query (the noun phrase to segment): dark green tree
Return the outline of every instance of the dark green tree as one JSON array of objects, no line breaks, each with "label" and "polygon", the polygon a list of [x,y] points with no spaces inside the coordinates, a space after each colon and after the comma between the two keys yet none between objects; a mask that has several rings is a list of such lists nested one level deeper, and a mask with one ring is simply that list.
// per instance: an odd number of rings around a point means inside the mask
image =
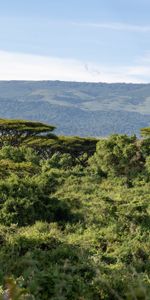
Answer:
[{"label": "dark green tree", "polygon": [[36,136],[38,136],[45,135],[49,137],[53,135],[51,133],[55,128],[56,127],[49,125],[48,125],[38,122],[27,121],[21,120],[0,119],[0,146],[3,146],[5,142],[13,146],[17,146],[22,144],[23,143],[28,141],[32,138]]},{"label": "dark green tree", "polygon": [[113,135],[109,137],[110,138],[100,140],[97,144],[96,152],[92,161],[101,171],[107,174],[109,174],[117,176],[125,176],[129,177],[132,176],[132,173],[136,173],[140,171],[143,165],[142,155],[135,135],[130,137],[126,135]]}]

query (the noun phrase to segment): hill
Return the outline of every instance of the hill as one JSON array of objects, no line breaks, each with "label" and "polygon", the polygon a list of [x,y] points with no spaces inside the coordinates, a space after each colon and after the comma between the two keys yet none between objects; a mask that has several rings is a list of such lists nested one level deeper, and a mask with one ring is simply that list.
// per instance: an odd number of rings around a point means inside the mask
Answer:
[{"label": "hill", "polygon": [[26,81],[0,81],[0,118],[23,118],[29,120],[34,120],[53,124],[58,128],[56,132],[59,134],[68,135],[91,136],[106,136],[113,133],[138,134],[140,128],[149,126],[150,120],[150,84],[132,84],[118,83],[114,84],[100,83],[86,83],[72,82],[50,81],[40,81],[36,82]]}]

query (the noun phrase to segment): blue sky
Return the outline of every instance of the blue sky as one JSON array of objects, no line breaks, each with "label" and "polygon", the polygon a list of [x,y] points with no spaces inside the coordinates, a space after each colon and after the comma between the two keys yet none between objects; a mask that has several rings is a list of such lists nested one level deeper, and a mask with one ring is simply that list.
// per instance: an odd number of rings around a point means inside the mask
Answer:
[{"label": "blue sky", "polygon": [[51,79],[84,81],[127,82],[150,82],[150,0],[59,0],[28,0],[24,1],[18,0],[2,0],[0,4],[0,79],[9,80],[13,79],[46,80]]}]

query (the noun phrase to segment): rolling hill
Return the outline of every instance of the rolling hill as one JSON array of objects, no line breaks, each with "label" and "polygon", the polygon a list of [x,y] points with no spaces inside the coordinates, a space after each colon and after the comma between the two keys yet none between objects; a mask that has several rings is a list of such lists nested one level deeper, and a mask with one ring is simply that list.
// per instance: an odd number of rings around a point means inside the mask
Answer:
[{"label": "rolling hill", "polygon": [[150,125],[150,84],[133,84],[117,83],[113,84],[101,83],[87,83],[73,82],[51,81],[0,81],[0,118],[21,118],[29,120],[35,120],[45,122],[56,126],[58,134],[68,135],[91,136],[106,136],[113,133],[139,134],[139,129]]}]

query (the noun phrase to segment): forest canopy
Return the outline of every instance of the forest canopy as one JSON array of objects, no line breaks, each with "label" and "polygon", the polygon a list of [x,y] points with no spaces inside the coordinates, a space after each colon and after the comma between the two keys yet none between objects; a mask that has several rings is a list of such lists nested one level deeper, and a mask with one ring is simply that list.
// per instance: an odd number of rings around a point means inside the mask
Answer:
[{"label": "forest canopy", "polygon": [[[148,300],[150,293],[150,240],[149,236],[150,222],[150,141],[148,133],[142,139],[138,139],[135,135],[131,136],[116,134],[104,139],[58,136],[53,132],[56,127],[42,123],[19,120],[4,120],[0,119],[0,264],[0,299],[6,299],[7,294],[12,295],[7,299],[66,300],[109,300],[126,299]],[[149,128],[140,130],[143,132],[150,132]]]}]

